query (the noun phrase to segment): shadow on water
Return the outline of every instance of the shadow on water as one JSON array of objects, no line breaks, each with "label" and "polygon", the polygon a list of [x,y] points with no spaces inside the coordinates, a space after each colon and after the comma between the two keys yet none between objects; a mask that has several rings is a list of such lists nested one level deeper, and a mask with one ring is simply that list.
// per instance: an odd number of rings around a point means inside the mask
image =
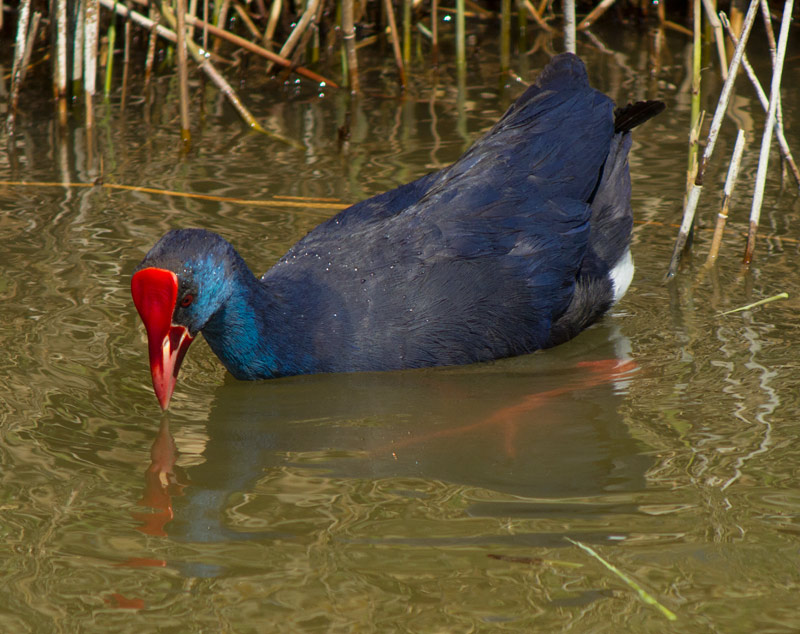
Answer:
[{"label": "shadow on water", "polygon": [[[394,494],[408,498],[419,494],[404,484],[410,481],[438,481],[500,493],[499,499],[476,499],[464,510],[472,517],[562,518],[589,517],[636,512],[633,502],[593,502],[588,498],[643,490],[651,459],[642,453],[644,447],[632,438],[617,409],[636,366],[626,355],[627,339],[603,326],[587,334],[582,344],[488,365],[392,373],[321,375],[258,383],[228,381],[217,389],[206,427],[207,439],[200,464],[182,470],[174,467],[178,456],[166,416],[154,443],[142,504],[156,508],[154,513],[138,514],[144,532],[181,541],[204,543],[249,540],[292,539],[292,534],[273,530],[251,531],[230,523],[230,498],[259,491],[259,482],[278,472],[290,473],[293,496],[322,478],[395,481]],[[507,544],[530,546],[564,546],[563,533],[532,533],[509,536],[425,537],[397,535],[388,541],[420,545]],[[214,576],[219,568],[190,565],[184,572],[192,576]],[[281,496],[281,486],[273,483],[260,494]],[[581,535],[581,539],[607,539],[609,535]],[[587,339],[594,348],[587,354]]]}]

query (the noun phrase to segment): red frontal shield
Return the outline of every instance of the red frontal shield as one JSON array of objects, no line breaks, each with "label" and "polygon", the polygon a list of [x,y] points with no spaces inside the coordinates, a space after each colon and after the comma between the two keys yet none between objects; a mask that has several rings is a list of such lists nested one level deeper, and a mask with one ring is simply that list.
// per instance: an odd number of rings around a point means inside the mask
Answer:
[{"label": "red frontal shield", "polygon": [[178,278],[174,272],[163,269],[150,267],[137,272],[131,279],[131,291],[134,303],[147,331],[150,365],[154,390],[163,410],[167,408],[174,389],[180,366],[192,339],[186,327],[172,324],[172,317],[175,307],[178,291]]}]

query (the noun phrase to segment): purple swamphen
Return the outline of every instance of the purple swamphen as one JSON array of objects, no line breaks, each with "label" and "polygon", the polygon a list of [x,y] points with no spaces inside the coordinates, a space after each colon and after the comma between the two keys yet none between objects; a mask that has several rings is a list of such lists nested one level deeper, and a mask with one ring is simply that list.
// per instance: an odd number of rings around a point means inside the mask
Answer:
[{"label": "purple swamphen", "polygon": [[537,79],[490,130],[451,166],[352,206],[312,230],[258,280],[232,246],[219,235],[200,229],[174,229],[160,239],[137,268],[131,283],[133,298],[147,331],[153,385],[162,409],[168,406],[181,362],[193,338],[200,332],[228,370],[238,379],[261,379],[306,373],[372,371],[472,363],[523,354],[565,342],[597,320],[626,292],[634,271],[629,246],[632,223],[628,160],[632,128],[660,112],[665,105],[657,101],[639,102],[616,110],[611,99],[590,87],[584,64],[572,54],[555,56]]}]

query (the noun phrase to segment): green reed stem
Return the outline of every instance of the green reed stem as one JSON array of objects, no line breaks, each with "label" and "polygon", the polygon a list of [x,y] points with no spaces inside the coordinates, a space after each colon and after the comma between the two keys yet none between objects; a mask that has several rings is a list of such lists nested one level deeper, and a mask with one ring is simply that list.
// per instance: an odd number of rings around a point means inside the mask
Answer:
[{"label": "green reed stem", "polygon": [[643,602],[654,607],[662,613],[668,620],[673,621],[677,620],[677,615],[664,606],[653,597],[631,578],[611,563],[607,561],[589,546],[566,536],[566,540],[577,546],[601,562],[605,567],[616,575],[627,585],[635,591]]}]

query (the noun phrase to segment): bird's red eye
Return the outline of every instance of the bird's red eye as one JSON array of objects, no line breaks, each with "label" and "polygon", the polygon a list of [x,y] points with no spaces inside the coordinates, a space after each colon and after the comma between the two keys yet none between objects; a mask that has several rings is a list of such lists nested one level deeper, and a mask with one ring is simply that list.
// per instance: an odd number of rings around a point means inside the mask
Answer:
[{"label": "bird's red eye", "polygon": [[180,302],[180,306],[185,308],[191,305],[194,300],[194,295],[190,294],[186,294],[181,300]]}]

